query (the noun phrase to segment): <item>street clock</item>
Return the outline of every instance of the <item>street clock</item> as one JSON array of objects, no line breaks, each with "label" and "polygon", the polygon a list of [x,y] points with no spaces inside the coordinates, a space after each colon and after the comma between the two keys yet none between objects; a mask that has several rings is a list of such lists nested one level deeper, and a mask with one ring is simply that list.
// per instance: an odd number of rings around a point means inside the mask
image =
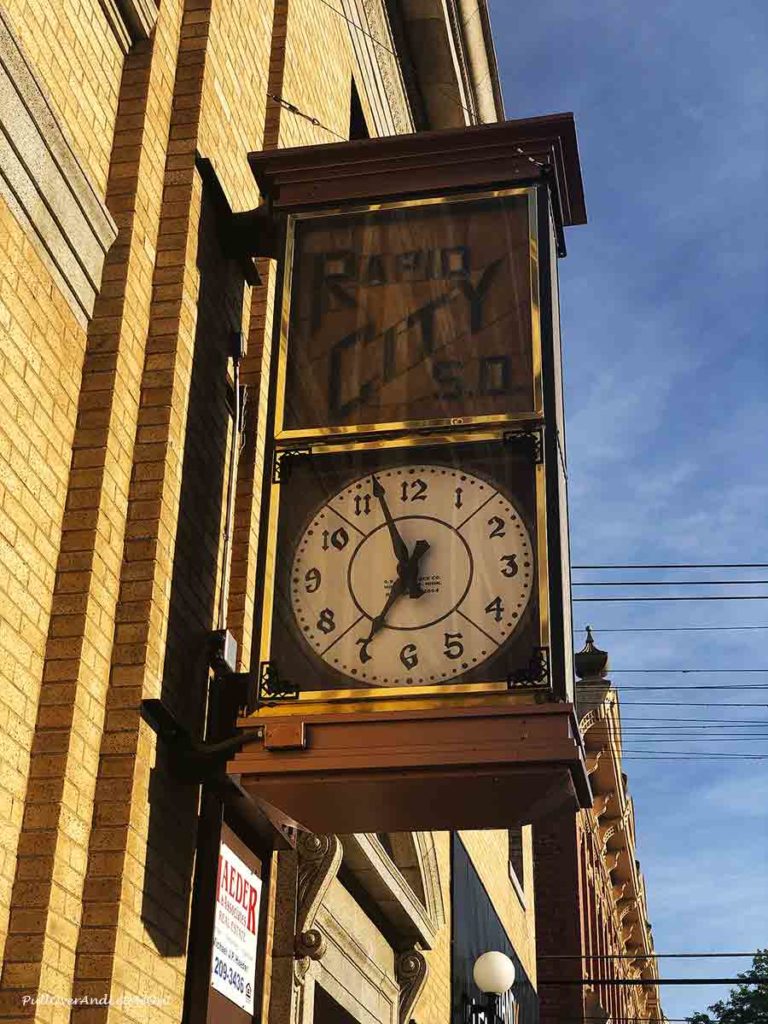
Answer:
[{"label": "street clock", "polygon": [[263,201],[258,211],[236,216],[230,245],[251,230],[275,262],[273,334],[264,354],[256,465],[262,469],[253,668],[240,725],[247,739],[230,767],[244,791],[282,810],[307,829],[323,833],[491,828],[530,820],[561,802],[590,803],[589,786],[573,703],[565,454],[556,262],[565,252],[563,227],[586,220],[573,118],[566,115],[249,155]]},{"label": "street clock", "polygon": [[524,188],[298,214],[287,218],[279,356],[275,382],[274,469],[270,507],[270,553],[262,636],[262,699],[329,697],[468,685],[475,689],[548,684],[546,518],[541,428],[542,407],[537,210],[537,190]]}]

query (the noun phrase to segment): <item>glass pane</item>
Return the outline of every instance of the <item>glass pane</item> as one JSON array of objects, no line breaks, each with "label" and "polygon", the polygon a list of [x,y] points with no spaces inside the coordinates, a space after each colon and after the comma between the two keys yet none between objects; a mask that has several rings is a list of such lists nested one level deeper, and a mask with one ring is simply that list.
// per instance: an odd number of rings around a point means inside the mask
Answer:
[{"label": "glass pane", "polygon": [[534,647],[540,644],[535,469],[528,455],[511,451],[500,441],[382,448],[289,457],[289,475],[281,484],[271,658],[283,679],[299,684],[302,690],[499,681],[529,665]]},{"label": "glass pane", "polygon": [[454,201],[296,220],[295,226],[284,429],[342,427],[534,412],[532,274],[527,193],[460,202]]}]

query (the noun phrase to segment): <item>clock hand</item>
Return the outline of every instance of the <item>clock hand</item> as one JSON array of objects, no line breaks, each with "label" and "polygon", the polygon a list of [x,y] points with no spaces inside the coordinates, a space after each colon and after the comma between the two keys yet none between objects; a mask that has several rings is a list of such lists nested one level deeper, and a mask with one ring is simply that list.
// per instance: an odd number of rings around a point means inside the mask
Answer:
[{"label": "clock hand", "polygon": [[419,562],[430,546],[426,540],[418,540],[415,545],[412,553],[404,565],[398,567],[398,580],[393,584],[382,611],[371,620],[371,628],[368,637],[358,639],[356,643],[361,646],[359,657],[362,663],[372,659],[367,651],[367,647],[376,635],[386,625],[386,618],[391,608],[400,596],[413,585],[418,575],[418,568]]},{"label": "clock hand", "polygon": [[[376,477],[372,474],[372,492],[381,504],[382,511],[392,542],[395,555],[398,561],[398,571],[400,572],[408,562],[409,556],[407,547],[397,528],[388,506],[384,489]],[[417,577],[413,576],[409,581],[408,590],[410,598],[418,598],[424,593],[423,588],[419,585]]]}]

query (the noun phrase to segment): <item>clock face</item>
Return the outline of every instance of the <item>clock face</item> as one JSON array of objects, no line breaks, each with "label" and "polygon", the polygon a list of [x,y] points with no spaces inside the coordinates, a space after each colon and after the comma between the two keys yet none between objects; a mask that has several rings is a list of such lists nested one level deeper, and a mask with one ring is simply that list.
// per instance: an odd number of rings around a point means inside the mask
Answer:
[{"label": "clock face", "polygon": [[510,497],[487,479],[448,466],[424,464],[388,468],[360,477],[333,495],[315,512],[296,545],[291,572],[291,604],[297,628],[314,653],[334,671],[372,686],[440,684],[471,671],[496,654],[517,629],[532,594],[534,577],[533,548],[527,527]]}]

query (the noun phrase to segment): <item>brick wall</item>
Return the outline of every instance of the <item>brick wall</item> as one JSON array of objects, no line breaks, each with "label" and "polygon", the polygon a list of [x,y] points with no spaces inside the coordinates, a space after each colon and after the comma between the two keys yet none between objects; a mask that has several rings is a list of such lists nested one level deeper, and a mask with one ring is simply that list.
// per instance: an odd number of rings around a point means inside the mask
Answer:
[{"label": "brick wall", "polygon": [[[578,955],[583,951],[581,908],[584,903],[579,872],[578,837],[576,818],[570,810],[553,815],[533,828],[536,899],[537,956],[557,955],[566,952]],[[563,1021],[580,1021],[583,1013],[582,992],[581,986],[548,986],[539,979],[541,1024],[558,1024]],[[541,970],[542,978],[550,971],[560,979],[581,977],[581,960],[568,961],[544,961]]]},{"label": "brick wall", "polygon": [[[85,335],[4,201],[0,200],[0,352],[3,356],[0,377],[0,479],[2,498],[0,513],[0,694],[0,850],[0,942],[4,947],[41,682],[46,638],[48,634],[77,407]],[[54,752],[38,748],[37,775]],[[16,916],[22,926],[36,915],[19,910]],[[34,888],[30,874],[23,882],[27,890]]]},{"label": "brick wall", "polygon": [[50,99],[99,195],[104,196],[109,172],[124,53],[100,3],[75,0],[59,0],[55,3],[39,3],[32,0],[3,0],[3,4],[26,53],[35,68]]}]

